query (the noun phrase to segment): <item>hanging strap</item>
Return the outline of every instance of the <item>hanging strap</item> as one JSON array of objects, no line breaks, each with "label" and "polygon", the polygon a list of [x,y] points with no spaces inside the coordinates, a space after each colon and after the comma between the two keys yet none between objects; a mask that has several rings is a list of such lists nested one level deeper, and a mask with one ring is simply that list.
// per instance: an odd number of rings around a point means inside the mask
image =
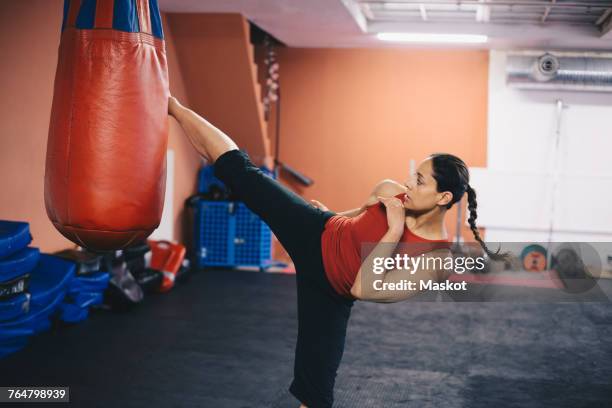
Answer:
[{"label": "hanging strap", "polygon": [[151,20],[149,6],[149,0],[136,0],[137,10],[140,32],[148,34],[152,34],[151,27]]},{"label": "hanging strap", "polygon": [[97,0],[96,5],[95,17],[94,28],[111,29],[113,28],[114,0]]},{"label": "hanging strap", "polygon": [[66,27],[73,27],[76,25],[76,21],[80,8],[81,4],[81,0],[71,0],[69,4],[69,8],[67,18]]}]

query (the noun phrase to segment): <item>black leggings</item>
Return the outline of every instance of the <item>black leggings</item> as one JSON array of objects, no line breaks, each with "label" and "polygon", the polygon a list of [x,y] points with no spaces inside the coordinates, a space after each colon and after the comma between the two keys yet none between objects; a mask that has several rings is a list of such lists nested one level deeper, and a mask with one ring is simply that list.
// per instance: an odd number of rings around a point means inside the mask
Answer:
[{"label": "black leggings", "polygon": [[292,259],[296,268],[298,307],[298,336],[295,353],[294,376],[290,391],[297,399],[310,408],[327,408],[333,405],[333,391],[336,374],[344,349],[346,330],[353,301],[338,295],[328,282],[323,265],[321,247],[321,236],[326,222],[334,213],[319,210],[263,173],[249,159],[246,153],[233,149],[221,155],[215,163],[215,175],[228,186],[237,197],[267,223]]}]

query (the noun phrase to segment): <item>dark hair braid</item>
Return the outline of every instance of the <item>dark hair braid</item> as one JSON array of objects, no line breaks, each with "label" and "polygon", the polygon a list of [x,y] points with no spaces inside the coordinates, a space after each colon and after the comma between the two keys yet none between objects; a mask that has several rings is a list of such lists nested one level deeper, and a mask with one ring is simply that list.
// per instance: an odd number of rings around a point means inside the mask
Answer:
[{"label": "dark hair braid", "polygon": [[496,260],[504,260],[508,257],[508,253],[500,253],[500,248],[495,252],[490,251],[481,237],[476,225],[477,211],[476,192],[469,184],[469,170],[465,163],[458,157],[447,153],[435,153],[430,156],[433,162],[433,176],[437,184],[437,191],[440,192],[448,191],[452,193],[453,197],[451,201],[445,206],[449,210],[455,203],[460,201],[465,193],[467,192],[469,217],[468,222],[476,240],[491,259]]},{"label": "dark hair braid", "polygon": [[471,186],[467,185],[466,191],[467,195],[469,216],[468,221],[470,228],[473,233],[475,238],[480,244],[483,249],[491,259],[496,260],[504,260],[508,257],[508,253],[506,252],[500,254],[500,248],[498,248],[496,252],[492,252],[486,245],[482,239],[480,235],[479,231],[476,225],[477,213],[477,209],[476,192]]}]

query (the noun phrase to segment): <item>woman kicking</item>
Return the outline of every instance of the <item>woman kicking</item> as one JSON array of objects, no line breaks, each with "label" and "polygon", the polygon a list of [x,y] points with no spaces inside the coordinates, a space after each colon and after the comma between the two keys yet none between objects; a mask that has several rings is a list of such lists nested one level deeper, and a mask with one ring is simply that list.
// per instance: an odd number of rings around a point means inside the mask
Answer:
[{"label": "woman kicking", "polygon": [[[441,280],[448,276],[447,272],[434,266],[435,262],[424,262],[414,270],[402,268],[373,272],[378,259],[392,257],[401,246],[411,257],[423,254],[429,259],[450,256],[448,238],[444,223],[445,212],[467,192],[470,214],[469,223],[476,239],[490,256],[494,256],[481,239],[475,224],[476,214],[476,194],[470,186],[468,169],[461,159],[449,154],[433,154],[420,163],[416,173],[405,185],[389,180],[381,180],[361,207],[337,215],[315,200],[311,205],[260,171],[227,135],[171,97],[169,101],[169,112],[181,125],[196,150],[214,165],[215,175],[229,187],[249,208],[266,222],[293,260],[296,270],[298,310],[298,336],[295,352],[294,377],[289,390],[306,408],[327,408],[333,405],[333,391],[336,375],[344,349],[347,324],[355,299],[382,302],[397,302],[419,292],[407,290],[379,290],[382,286],[406,281]],[[377,279],[377,285],[370,284]]]}]

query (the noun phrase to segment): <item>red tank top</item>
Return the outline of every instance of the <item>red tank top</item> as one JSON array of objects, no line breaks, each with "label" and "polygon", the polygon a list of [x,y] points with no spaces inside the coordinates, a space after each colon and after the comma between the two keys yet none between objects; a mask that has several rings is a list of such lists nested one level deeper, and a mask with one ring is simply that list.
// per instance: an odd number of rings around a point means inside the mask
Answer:
[{"label": "red tank top", "polygon": [[[387,231],[388,227],[385,208],[381,202],[368,207],[362,214],[352,218],[337,215],[330,218],[326,223],[321,239],[322,256],[325,272],[328,280],[337,293],[348,298],[353,298],[350,292],[361,264],[361,251],[363,243],[378,243]],[[429,240],[416,235],[406,227],[399,243],[423,243],[423,245],[410,246],[404,251],[410,256],[415,256],[437,248],[450,246],[448,240]],[[364,260],[375,245],[370,244],[371,249],[364,248]],[[404,192],[395,196],[404,201]]]}]

